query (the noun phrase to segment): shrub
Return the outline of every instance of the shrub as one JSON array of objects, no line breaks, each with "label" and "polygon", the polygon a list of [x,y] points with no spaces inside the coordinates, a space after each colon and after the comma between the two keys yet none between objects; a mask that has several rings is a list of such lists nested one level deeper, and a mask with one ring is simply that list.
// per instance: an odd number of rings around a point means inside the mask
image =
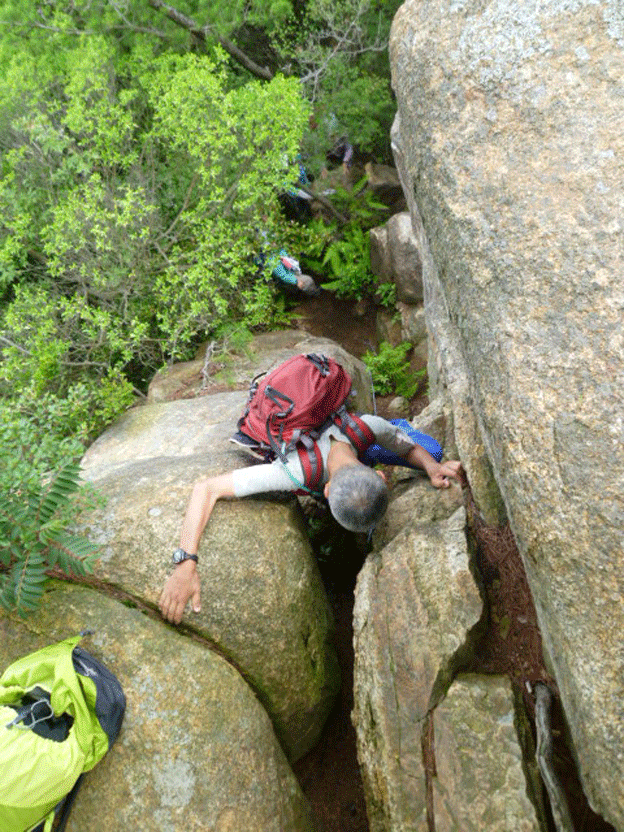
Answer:
[{"label": "shrub", "polygon": [[0,441],[10,477],[5,474],[0,485],[0,605],[8,610],[15,610],[23,616],[36,610],[43,595],[48,570],[57,565],[64,573],[83,575],[92,571],[98,548],[87,539],[67,531],[83,506],[94,504],[95,498],[80,486],[80,467],[74,456],[79,447],[71,442],[62,442],[41,435],[27,419],[4,419],[0,424]]},{"label": "shrub", "polygon": [[380,395],[388,395],[394,392],[399,395],[409,399],[414,396],[425,373],[424,369],[415,373],[411,369],[407,356],[413,346],[408,342],[404,342],[394,347],[387,342],[382,341],[376,354],[369,351],[363,355],[362,359],[371,372],[375,392]]}]

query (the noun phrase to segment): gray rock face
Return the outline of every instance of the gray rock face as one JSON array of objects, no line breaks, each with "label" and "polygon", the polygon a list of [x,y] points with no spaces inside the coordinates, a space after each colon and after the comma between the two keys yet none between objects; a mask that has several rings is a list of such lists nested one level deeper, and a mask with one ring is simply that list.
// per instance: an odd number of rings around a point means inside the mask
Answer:
[{"label": "gray rock face", "polygon": [[19,657],[87,629],[95,631],[81,645],[116,674],[126,694],[127,708],[120,735],[112,749],[86,777],[68,821],[67,832],[124,832],[131,827],[151,832],[198,832],[205,830],[264,832],[313,832],[311,813],[276,739],[268,716],[242,677],[221,657],[168,626],[95,591],[71,585],[57,585],[48,594],[41,612],[24,622],[0,613],[0,665],[2,669]]},{"label": "gray rock face", "polygon": [[503,515],[498,488],[524,560],[544,640],[570,726],[583,784],[592,807],[618,828],[624,830],[624,660],[620,638],[624,627],[624,504],[624,372],[622,234],[624,163],[624,26],[617,2],[544,0],[540,5],[408,0],[395,17],[390,44],[391,64],[399,111],[394,133],[395,155],[421,250],[428,326],[431,338],[431,377],[453,400],[456,441],[480,506],[490,519]]},{"label": "gray rock face", "polygon": [[447,696],[433,713],[436,773],[433,779],[433,802],[436,832],[484,832],[539,832],[542,828],[535,809],[527,794],[527,785],[523,769],[522,751],[514,725],[515,713],[514,700],[509,680],[503,677],[466,675],[458,677],[452,684]]},{"label": "gray rock face", "polygon": [[409,304],[417,304],[423,301],[422,266],[409,212],[402,212],[392,216],[384,226],[372,229],[370,233],[371,249],[371,270],[382,281],[395,283],[397,291],[397,301]]}]

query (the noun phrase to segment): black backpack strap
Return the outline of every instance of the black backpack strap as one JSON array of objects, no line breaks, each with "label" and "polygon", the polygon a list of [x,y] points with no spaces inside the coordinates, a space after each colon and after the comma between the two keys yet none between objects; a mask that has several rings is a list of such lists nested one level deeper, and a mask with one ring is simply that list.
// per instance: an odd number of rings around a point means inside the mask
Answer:
[{"label": "black backpack strap", "polygon": [[329,374],[330,370],[329,362],[326,356],[313,353],[311,354],[306,354],[306,358],[312,362],[316,367],[324,378],[326,376]]},{"label": "black backpack strap", "polygon": [[82,784],[84,774],[81,774],[76,781],[74,785],[63,801],[59,812],[56,819],[54,828],[55,832],[64,832],[68,819],[79,789]]},{"label": "black backpack strap", "polygon": [[240,429],[249,413],[252,400],[258,388],[261,378],[268,373],[264,371],[255,376],[250,383],[247,401],[243,412],[237,423],[237,428]]}]

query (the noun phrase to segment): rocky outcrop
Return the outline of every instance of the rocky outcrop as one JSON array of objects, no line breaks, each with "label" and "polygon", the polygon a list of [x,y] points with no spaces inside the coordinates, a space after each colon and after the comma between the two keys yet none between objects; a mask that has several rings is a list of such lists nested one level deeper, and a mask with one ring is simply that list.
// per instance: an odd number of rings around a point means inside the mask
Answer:
[{"label": "rocky outcrop", "polygon": [[[374,557],[369,557],[358,578],[354,616],[355,679],[353,720],[357,730],[358,750],[365,790],[371,832],[406,832],[410,830],[427,830],[427,785],[421,748],[424,723],[430,711],[444,695],[468,646],[469,636],[481,619],[482,602],[470,571],[464,531],[465,515],[461,506],[447,519],[428,522],[422,507],[411,525],[406,526]],[[422,492],[428,487],[424,481],[417,484],[413,491]],[[423,493],[413,494],[416,503]]]},{"label": "rocky outcrop", "polygon": [[[354,621],[354,704],[353,715],[371,832],[429,832],[435,830],[545,830],[547,824],[527,714],[518,692],[507,678],[464,673],[480,653],[491,617],[483,603],[480,578],[466,532],[462,490],[456,485],[442,492],[431,488],[424,476],[407,469],[398,469],[389,510],[374,535],[375,552],[369,556],[357,580]],[[437,398],[414,421],[415,428],[434,436],[454,455],[446,406]]]},{"label": "rocky outcrop", "polygon": [[371,247],[371,269],[381,282],[393,282],[396,287],[396,297],[399,302],[415,305],[423,301],[422,272],[422,265],[415,235],[412,227],[410,214],[406,211],[392,216],[385,225],[372,229],[370,233]]},{"label": "rocky outcrop", "polygon": [[383,310],[378,313],[378,329],[380,341],[387,341],[393,345],[407,340],[415,347],[427,340],[427,329],[423,298],[422,267],[421,256],[417,238],[414,232],[409,212],[404,211],[392,216],[385,225],[370,230],[371,269],[380,282],[394,284],[396,291],[396,304],[392,310]]},{"label": "rocky outcrop", "polygon": [[41,612],[25,621],[0,615],[0,666],[4,667],[22,655],[85,630],[94,631],[81,645],[113,670],[124,690],[128,705],[121,732],[113,748],[85,778],[69,818],[67,832],[122,832],[130,827],[151,832],[170,830],[237,832],[243,829],[252,832],[313,832],[310,810],[276,738],[269,717],[241,675],[219,655],[157,620],[92,589],[56,583],[48,592]]},{"label": "rocky outcrop", "polygon": [[396,160],[420,249],[431,352],[430,381],[452,401],[456,441],[479,507],[490,523],[508,516],[526,568],[550,665],[557,681],[584,787],[592,807],[620,830],[624,829],[624,676],[620,634],[624,627],[623,586],[624,394],[622,320],[622,182],[624,178],[624,113],[620,89],[624,70],[624,27],[616,3],[581,1],[570,5],[550,0],[536,5],[407,0],[395,18],[389,46],[398,110],[393,136]]}]

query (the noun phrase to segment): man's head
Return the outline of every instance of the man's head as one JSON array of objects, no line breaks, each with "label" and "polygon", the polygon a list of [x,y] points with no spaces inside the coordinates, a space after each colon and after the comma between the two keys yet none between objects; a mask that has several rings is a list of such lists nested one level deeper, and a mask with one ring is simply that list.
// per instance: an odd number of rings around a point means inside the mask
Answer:
[{"label": "man's head", "polygon": [[326,494],[332,514],[343,527],[354,532],[366,532],[373,528],[384,515],[388,505],[387,487],[383,478],[366,466],[358,463],[342,466],[333,474],[326,490]]}]

